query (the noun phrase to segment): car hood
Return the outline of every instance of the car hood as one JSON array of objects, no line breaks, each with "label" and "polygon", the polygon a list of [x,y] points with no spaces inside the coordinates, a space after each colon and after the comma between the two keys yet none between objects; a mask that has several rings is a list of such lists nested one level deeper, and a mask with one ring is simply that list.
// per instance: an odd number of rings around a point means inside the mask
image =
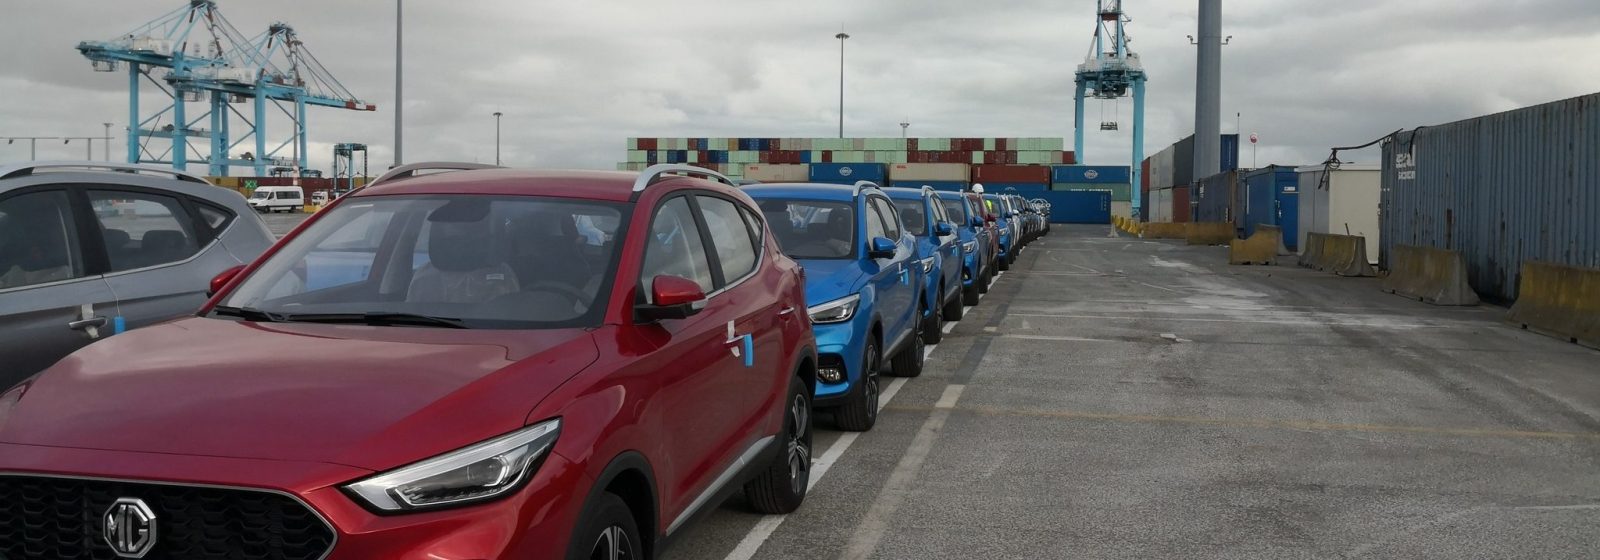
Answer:
[{"label": "car hood", "polygon": [[534,406],[598,357],[592,336],[582,329],[502,331],[289,323],[256,323],[192,317],[110,337],[68,356],[24,386],[6,413],[0,410],[0,442],[46,446],[222,457],[323,462],[382,471],[524,427]]},{"label": "car hood", "polygon": [[806,278],[805,292],[807,305],[813,306],[847,296],[858,292],[867,280],[868,276],[857,259],[803,259],[798,261],[804,270]]}]

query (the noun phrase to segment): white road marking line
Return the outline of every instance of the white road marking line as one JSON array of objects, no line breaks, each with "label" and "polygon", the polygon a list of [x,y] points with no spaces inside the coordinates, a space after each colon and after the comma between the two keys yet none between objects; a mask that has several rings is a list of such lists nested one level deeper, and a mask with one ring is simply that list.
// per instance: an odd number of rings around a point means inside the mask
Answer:
[{"label": "white road marking line", "polygon": [[[725,558],[725,560],[749,560],[754,557],[761,547],[787,518],[787,515],[766,515],[757,523]],[[813,461],[809,487],[814,488],[822,478],[860,436],[860,432],[846,432],[834,441],[824,452]],[[897,378],[890,382],[880,395],[880,410],[889,404],[900,389],[909,379]]]},{"label": "white road marking line", "polygon": [[946,322],[942,329],[941,329],[943,333],[948,334],[952,332],[954,328],[959,322],[957,321]]},{"label": "white road marking line", "polygon": [[935,404],[935,408],[949,409],[954,408],[957,401],[965,389],[965,385],[957,384],[951,384],[946,387],[941,397]]},{"label": "white road marking line", "polygon": [[1156,285],[1143,282],[1136,282],[1136,283],[1144,286],[1166,291],[1174,293],[1181,293],[1180,291]]},{"label": "white road marking line", "polygon": [[[951,412],[948,408],[936,408],[922,426],[886,482],[873,501],[871,507],[854,532],[841,558],[852,560],[866,560],[876,549],[888,528],[890,518],[909,494],[911,490],[911,485],[931,451]],[[952,394],[948,387],[945,392],[946,398]],[[953,397],[950,405],[954,405]],[[959,395],[959,389],[954,394]]]},{"label": "white road marking line", "polygon": [[1257,324],[1274,324],[1304,326],[1355,326],[1373,328],[1395,328],[1406,329],[1429,328],[1458,328],[1460,325],[1441,325],[1407,324],[1396,323],[1392,324],[1354,321],[1279,320],[1225,319],[1202,318],[1148,317],[1099,315],[1037,314],[1009,313],[1011,317],[1034,317],[1082,319],[1130,320],[1176,321]]},{"label": "white road marking line", "polygon": [[1047,341],[1091,342],[1127,342],[1122,340],[1102,339],[1067,336],[1033,335],[1014,334],[1001,335],[1001,338]]}]

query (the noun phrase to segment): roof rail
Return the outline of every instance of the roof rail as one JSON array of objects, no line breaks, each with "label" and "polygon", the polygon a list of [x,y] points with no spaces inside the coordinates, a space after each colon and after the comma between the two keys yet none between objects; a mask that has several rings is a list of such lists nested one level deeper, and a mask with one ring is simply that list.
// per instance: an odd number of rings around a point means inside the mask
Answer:
[{"label": "roof rail", "polygon": [[709,169],[689,165],[677,164],[657,164],[647,168],[640,173],[632,188],[632,193],[641,193],[663,175],[675,173],[680,173],[686,175],[698,175],[710,179],[722,182],[736,188],[741,185],[728,177]]},{"label": "roof rail", "polygon": [[864,188],[870,188],[881,189],[882,187],[875,182],[862,180],[854,183],[854,190],[856,195],[859,195],[861,190]]},{"label": "roof rail", "polygon": [[164,175],[183,181],[211,185],[203,177],[184,171],[153,166],[122,163],[86,161],[38,161],[14,165],[0,166],[0,179],[28,176],[39,170],[65,169],[103,170],[130,173],[144,173]]},{"label": "roof rail", "polygon": [[367,183],[363,187],[371,186],[382,182],[416,176],[418,171],[455,171],[502,168],[500,166],[489,164],[458,162],[420,162],[411,164],[406,164],[390,169],[375,179]]}]

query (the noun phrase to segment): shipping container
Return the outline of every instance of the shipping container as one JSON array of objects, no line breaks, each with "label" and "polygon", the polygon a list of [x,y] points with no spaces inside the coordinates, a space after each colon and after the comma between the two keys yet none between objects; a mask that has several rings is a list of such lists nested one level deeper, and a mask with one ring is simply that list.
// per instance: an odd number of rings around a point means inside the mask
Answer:
[{"label": "shipping container", "polygon": [[1470,284],[1483,298],[1505,301],[1516,299],[1522,264],[1534,260],[1579,267],[1600,268],[1600,94],[1593,94],[1401,133],[1384,145],[1382,167],[1382,256],[1385,266],[1395,244],[1418,245],[1460,251],[1467,265]]},{"label": "shipping container", "polygon": [[1131,185],[1125,184],[1091,183],[1053,183],[1048,186],[1050,190],[1062,191],[1073,190],[1096,190],[1110,192],[1112,201],[1131,201],[1132,192]]},{"label": "shipping container", "polygon": [[1051,167],[1042,165],[972,165],[971,180],[976,183],[1030,183],[1049,184],[1051,176]]},{"label": "shipping container", "polygon": [[1092,191],[1043,191],[1029,198],[1043,198],[1051,204],[1050,222],[1055,223],[1108,224],[1111,220],[1111,202],[1107,193]]},{"label": "shipping container", "polygon": [[1276,225],[1282,228],[1285,244],[1288,249],[1295,250],[1298,245],[1298,186],[1299,176],[1294,167],[1277,165],[1250,171],[1244,175],[1244,207],[1242,211],[1244,218],[1243,228],[1246,236],[1254,235],[1257,225]]},{"label": "shipping container", "polygon": [[1048,192],[1050,185],[1043,183],[1019,183],[997,182],[983,182],[985,193],[1006,194],[1018,194],[1032,199],[1037,193]]},{"label": "shipping container", "polygon": [[814,163],[809,166],[809,180],[812,182],[842,184],[853,184],[859,181],[871,181],[882,185],[887,183],[887,177],[888,165],[879,163],[851,163]]},{"label": "shipping container", "polygon": [[1173,221],[1172,212],[1172,189],[1161,189],[1148,192],[1149,198],[1145,208],[1146,222],[1165,223]]},{"label": "shipping container", "polygon": [[1198,181],[1198,191],[1195,195],[1195,212],[1193,218],[1195,222],[1235,222],[1236,210],[1234,205],[1237,201],[1239,172],[1235,171],[1226,171]]},{"label": "shipping container", "polygon": [[1169,146],[1149,158],[1150,164],[1150,182],[1152,190],[1169,188],[1179,184],[1176,179],[1176,170],[1174,161],[1177,146]]},{"label": "shipping container", "polygon": [[764,182],[806,182],[810,180],[810,166],[803,164],[751,164],[744,167],[744,178]]},{"label": "shipping container", "polygon": [[1380,254],[1382,240],[1380,218],[1382,171],[1378,165],[1344,164],[1328,173],[1323,166],[1309,166],[1297,168],[1298,208],[1297,247],[1303,247],[1307,233],[1326,233],[1365,236],[1369,261],[1376,262]]},{"label": "shipping container", "polygon": [[1131,184],[1131,175],[1129,166],[1103,166],[1062,165],[1053,167],[1051,183],[1098,183]]},{"label": "shipping container", "polygon": [[891,180],[892,186],[896,187],[911,188],[915,188],[919,189],[925,186],[930,187],[942,192],[961,192],[967,190],[968,183],[964,181],[942,181],[920,180]]},{"label": "shipping container", "polygon": [[891,166],[889,172],[889,177],[891,181],[912,180],[952,181],[965,182],[970,178],[970,168],[967,164],[923,163],[899,163]]},{"label": "shipping container", "polygon": [[1133,218],[1132,211],[1132,205],[1131,201],[1118,201],[1114,200],[1110,202],[1110,214],[1113,216],[1120,216],[1127,219]]},{"label": "shipping container", "polygon": [[1171,193],[1171,209],[1172,221],[1176,223],[1190,222],[1193,214],[1193,208],[1191,196],[1192,191],[1192,187],[1188,185],[1180,185],[1168,189]]}]

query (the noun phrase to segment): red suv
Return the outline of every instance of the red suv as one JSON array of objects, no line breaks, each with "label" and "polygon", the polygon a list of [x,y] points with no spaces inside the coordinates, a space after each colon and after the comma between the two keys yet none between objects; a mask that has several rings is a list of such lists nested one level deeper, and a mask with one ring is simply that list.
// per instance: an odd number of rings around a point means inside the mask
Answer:
[{"label": "red suv", "polygon": [[742,486],[756,510],[786,514],[801,505],[809,480],[816,353],[799,267],[777,249],[754,202],[720,175],[688,166],[656,166],[641,174],[480,169],[469,163],[398,168],[319,213],[247,268],[227,271],[212,284],[218,292],[197,316],[110,337],[70,355],[45,372],[0,396],[0,558],[280,558],[284,559],[563,558],[649,558],[686,520]]}]

